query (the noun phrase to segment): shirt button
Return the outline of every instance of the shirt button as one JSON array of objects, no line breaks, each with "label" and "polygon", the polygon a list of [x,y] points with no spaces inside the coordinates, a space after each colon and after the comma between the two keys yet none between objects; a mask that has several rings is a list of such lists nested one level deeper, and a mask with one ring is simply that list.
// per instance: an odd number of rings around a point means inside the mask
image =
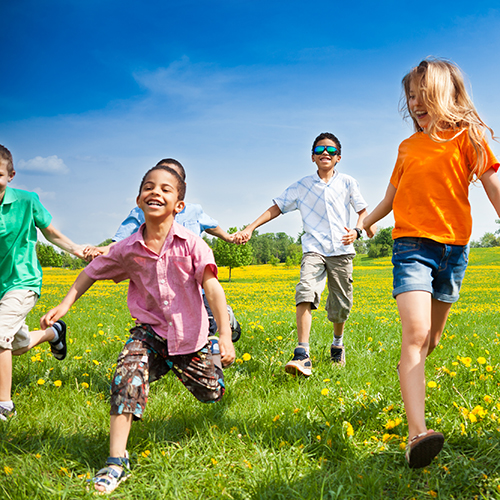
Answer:
[{"label": "shirt button", "polygon": [[172,326],[172,322],[169,322],[169,326]]},{"label": "shirt button", "polygon": [[164,302],[164,305],[168,305],[168,301],[166,299]]},{"label": "shirt button", "polygon": [[164,281],[166,280],[162,279],[161,278],[160,283],[164,284],[166,282]]}]

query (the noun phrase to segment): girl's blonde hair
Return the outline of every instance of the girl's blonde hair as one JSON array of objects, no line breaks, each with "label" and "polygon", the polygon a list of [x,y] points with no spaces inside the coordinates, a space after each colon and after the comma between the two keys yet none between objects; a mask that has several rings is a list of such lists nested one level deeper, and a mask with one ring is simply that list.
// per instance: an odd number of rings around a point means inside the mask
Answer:
[{"label": "girl's blonde hair", "polygon": [[[446,142],[454,139],[463,129],[467,129],[469,137],[476,154],[476,161],[471,170],[470,181],[478,178],[485,172],[487,161],[485,145],[486,141],[486,130],[488,130],[493,138],[493,130],[485,124],[478,114],[471,99],[466,90],[463,76],[461,70],[452,62],[441,59],[427,58],[409,72],[402,80],[404,95],[401,100],[400,108],[406,118],[411,117],[416,131],[423,131],[416,119],[412,116],[408,106],[410,91],[410,83],[414,83],[420,98],[432,120],[426,133],[436,142]],[[453,138],[443,139],[439,134],[444,131],[457,131]]]}]

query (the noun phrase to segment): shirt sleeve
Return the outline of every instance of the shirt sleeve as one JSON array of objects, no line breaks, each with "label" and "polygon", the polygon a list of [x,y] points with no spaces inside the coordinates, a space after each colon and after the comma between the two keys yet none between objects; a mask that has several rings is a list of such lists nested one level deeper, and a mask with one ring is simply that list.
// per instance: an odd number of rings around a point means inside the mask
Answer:
[{"label": "shirt sleeve", "polygon": [[136,206],[129,214],[125,220],[121,224],[111,241],[118,242],[130,236],[138,231],[139,227],[145,222],[143,210]]},{"label": "shirt sleeve", "polygon": [[361,194],[359,183],[353,178],[351,178],[350,190],[351,192],[351,204],[354,209],[357,214],[368,206],[368,205]]},{"label": "shirt sleeve", "polygon": [[217,279],[218,275],[218,269],[214,257],[213,252],[203,239],[199,238],[193,238],[191,254],[194,270],[194,276],[197,282],[202,286],[204,273],[206,267],[209,266]]},{"label": "shirt sleeve", "polygon": [[295,183],[290,186],[277,198],[273,199],[273,201],[278,207],[283,214],[293,211],[298,209],[298,183]]},{"label": "shirt sleeve", "polygon": [[207,229],[211,229],[215,228],[219,225],[218,224],[217,220],[214,219],[205,213],[204,212],[202,208],[200,206],[199,222],[201,231],[205,231]]},{"label": "shirt sleeve", "polygon": [[111,247],[108,254],[99,256],[96,258],[84,268],[85,273],[92,279],[98,280],[112,279],[116,284],[130,278],[127,268],[121,253],[121,248],[125,245],[119,244]]},{"label": "shirt sleeve", "polygon": [[42,204],[39,199],[38,195],[36,193],[32,193],[33,199],[33,217],[35,222],[35,226],[41,229],[47,228],[50,224],[52,220],[52,216],[48,211]]}]

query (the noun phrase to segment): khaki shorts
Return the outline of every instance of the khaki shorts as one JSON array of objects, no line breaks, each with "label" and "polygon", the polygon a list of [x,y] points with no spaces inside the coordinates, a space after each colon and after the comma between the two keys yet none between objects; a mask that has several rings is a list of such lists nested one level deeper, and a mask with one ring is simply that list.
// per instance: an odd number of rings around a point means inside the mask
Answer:
[{"label": "khaki shorts", "polygon": [[0,348],[14,351],[29,346],[30,340],[29,329],[25,321],[28,314],[34,307],[38,299],[38,294],[34,291],[22,289],[8,291],[0,300]]},{"label": "khaki shorts", "polygon": [[328,283],[328,289],[329,293],[325,308],[327,312],[329,321],[336,323],[342,323],[347,320],[353,304],[353,282],[352,275],[353,267],[352,263],[353,255],[346,255],[326,257],[322,255],[310,252],[303,255],[301,264],[300,281],[297,285],[295,297],[296,305],[306,302],[311,303],[312,309],[317,309],[320,303],[322,293],[327,279]]}]

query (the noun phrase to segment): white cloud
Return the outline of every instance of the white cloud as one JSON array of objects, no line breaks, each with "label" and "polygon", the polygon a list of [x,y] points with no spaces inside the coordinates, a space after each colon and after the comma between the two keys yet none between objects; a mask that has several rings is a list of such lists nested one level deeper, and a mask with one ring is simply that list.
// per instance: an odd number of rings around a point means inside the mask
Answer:
[{"label": "white cloud", "polygon": [[17,169],[27,172],[47,174],[66,174],[69,172],[69,168],[65,164],[63,160],[54,155],[43,158],[40,156],[36,156],[36,157],[27,161],[21,159],[17,164]]}]

